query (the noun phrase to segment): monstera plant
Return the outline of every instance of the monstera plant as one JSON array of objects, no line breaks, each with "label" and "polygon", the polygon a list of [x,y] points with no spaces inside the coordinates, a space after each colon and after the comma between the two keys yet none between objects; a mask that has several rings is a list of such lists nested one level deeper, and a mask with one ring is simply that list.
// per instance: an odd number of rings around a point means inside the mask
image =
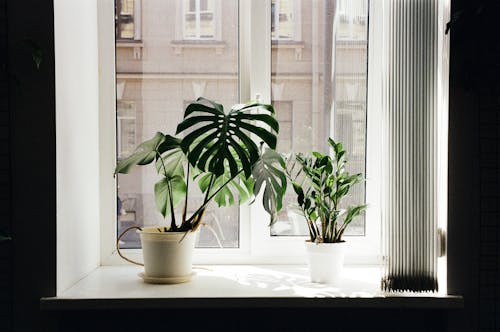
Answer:
[{"label": "monstera plant", "polygon": [[[153,163],[160,177],[154,188],[156,206],[165,218],[170,217],[169,226],[157,229],[166,232],[183,232],[196,230],[202,222],[204,214],[209,203],[215,201],[219,207],[245,202],[264,188],[263,197],[264,208],[271,215],[271,223],[275,221],[276,212],[281,209],[283,195],[286,189],[286,177],[283,171],[285,162],[275,150],[279,125],[274,116],[274,108],[270,105],[255,102],[235,105],[227,113],[221,104],[204,98],[200,98],[186,108],[183,121],[178,124],[176,135],[183,134],[183,138],[171,136],[159,132],[151,139],[140,144],[132,155],[118,163],[115,173],[127,173],[136,165],[147,165]],[[194,180],[204,195],[204,199],[192,215],[188,215],[189,193],[190,180]],[[183,202],[181,220],[176,220],[175,209]]]}]

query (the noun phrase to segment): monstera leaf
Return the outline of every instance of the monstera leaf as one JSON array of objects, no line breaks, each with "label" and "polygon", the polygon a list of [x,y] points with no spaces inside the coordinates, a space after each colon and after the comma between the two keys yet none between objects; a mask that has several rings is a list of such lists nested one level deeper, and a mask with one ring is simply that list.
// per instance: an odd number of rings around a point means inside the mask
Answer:
[{"label": "monstera leaf", "polygon": [[168,151],[161,156],[161,158],[157,158],[156,163],[156,168],[158,173],[168,178],[173,177],[177,175],[183,177],[184,177],[184,168],[186,157],[180,146]]},{"label": "monstera leaf", "polygon": [[[208,171],[219,177],[225,173],[226,166],[228,165],[231,177],[235,177],[239,171],[238,163],[234,155],[236,155],[247,178],[251,175],[252,166],[259,158],[259,149],[251,137],[253,133],[272,149],[276,148],[277,139],[273,132],[263,128],[268,126],[275,132],[279,132],[279,126],[274,116],[274,109],[271,105],[256,103],[233,106],[229,113],[225,113],[222,105],[203,98],[198,98],[197,102],[189,105],[186,109],[183,121],[177,126],[177,133],[190,130],[181,142],[182,149],[188,154],[189,162],[203,171]],[[260,114],[251,113],[256,107],[266,113]],[[203,139],[196,139],[203,135]]]},{"label": "monstera leaf", "polygon": [[253,180],[250,178],[246,178],[242,175],[232,179],[229,172],[225,172],[224,174],[214,179],[213,179],[211,187],[210,182],[212,177],[212,173],[206,173],[198,179],[198,184],[200,189],[204,194],[210,188],[211,193],[217,192],[213,198],[219,207],[230,206],[234,204],[236,198],[238,198],[240,204],[241,204],[248,200],[252,194]]},{"label": "monstera leaf", "polygon": [[155,184],[154,188],[156,205],[161,214],[165,217],[169,215],[173,209],[180,203],[184,196],[186,192],[186,184],[184,180],[181,176],[175,176],[171,178],[163,178]]},{"label": "monstera leaf", "polygon": [[286,177],[282,170],[285,168],[285,164],[280,154],[271,149],[267,149],[256,163],[253,169],[252,174],[255,181],[253,192],[257,195],[264,185],[263,202],[264,208],[271,216],[271,226],[276,220],[276,212],[282,208],[282,202],[283,196],[286,191],[287,184]]},{"label": "monstera leaf", "polygon": [[146,165],[152,162],[158,154],[160,145],[165,142],[166,136],[158,131],[153,138],[144,142],[137,147],[133,154],[128,157],[124,159],[119,161],[115,170],[115,174],[118,173],[129,173],[132,167],[136,165]]}]

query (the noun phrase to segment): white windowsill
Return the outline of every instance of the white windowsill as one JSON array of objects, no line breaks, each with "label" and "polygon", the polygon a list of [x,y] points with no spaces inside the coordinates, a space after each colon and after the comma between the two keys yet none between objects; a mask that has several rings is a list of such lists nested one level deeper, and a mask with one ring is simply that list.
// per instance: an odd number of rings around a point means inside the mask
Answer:
[{"label": "white windowsill", "polygon": [[175,55],[181,55],[184,49],[214,49],[217,56],[218,55],[222,55],[223,51],[227,46],[224,41],[209,39],[185,39],[183,40],[173,40],[170,44],[174,51]]},{"label": "white windowsill", "polygon": [[237,307],[241,308],[256,307],[352,307],[379,308],[422,308],[451,309],[463,307],[463,298],[459,296],[450,296],[427,293],[421,294],[392,294],[384,293],[379,290],[380,274],[380,267],[348,267],[344,269],[339,287],[310,283],[307,267],[300,265],[206,265],[195,268],[197,274],[191,282],[173,285],[160,285],[146,284],[137,275],[144,269],[136,266],[101,266],[57,297],[41,298],[41,309],[46,310],[66,310],[118,308],[133,308],[140,304],[141,308],[148,307],[154,308],[173,307]]}]

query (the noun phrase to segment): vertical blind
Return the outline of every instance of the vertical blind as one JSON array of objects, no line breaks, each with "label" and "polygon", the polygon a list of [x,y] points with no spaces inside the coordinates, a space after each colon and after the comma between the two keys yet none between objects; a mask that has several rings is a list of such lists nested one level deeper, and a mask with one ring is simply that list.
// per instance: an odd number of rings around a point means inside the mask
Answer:
[{"label": "vertical blind", "polygon": [[385,106],[383,111],[384,145],[382,190],[383,194],[382,216],[384,224],[384,232],[386,267],[382,280],[382,289],[388,291],[437,291],[438,221],[438,180],[439,112],[445,111],[439,105],[439,85],[440,80],[439,59],[439,1],[435,0],[391,0],[386,3],[388,16],[386,38],[387,56],[387,70],[384,82],[385,89]]}]

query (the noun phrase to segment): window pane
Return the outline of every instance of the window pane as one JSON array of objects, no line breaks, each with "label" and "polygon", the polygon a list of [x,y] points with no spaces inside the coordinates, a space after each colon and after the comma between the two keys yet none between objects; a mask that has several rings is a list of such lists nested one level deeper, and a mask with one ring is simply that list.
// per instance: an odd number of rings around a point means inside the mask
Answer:
[{"label": "window pane", "polygon": [[[279,11],[280,15],[277,21],[272,22],[278,32],[286,17],[280,14],[287,12],[291,13],[292,4],[301,4],[301,8],[295,8],[295,15],[300,10],[300,23],[289,20],[291,27],[286,31],[295,31],[300,29],[303,40],[284,45],[277,44],[272,50],[272,99],[282,127],[279,138],[278,147],[281,152],[301,152],[308,153],[315,151],[328,152],[327,139],[330,135],[342,142],[347,151],[348,169],[351,173],[365,172],[367,73],[367,0],[356,0],[342,1],[324,0],[316,2],[308,1],[273,1],[274,11]],[[281,212],[276,223],[271,229],[271,235],[308,235],[307,227],[303,219],[288,208]],[[365,200],[365,186],[360,184],[352,188],[349,198],[344,201],[344,205],[362,204]],[[364,235],[364,216],[356,219],[346,231],[346,235]],[[296,203],[296,197],[291,187],[285,198],[285,206]],[[286,34],[271,31],[272,39]]]},{"label": "window pane", "polygon": [[118,0],[115,5],[116,15],[116,29],[117,39],[134,39],[134,0]]},{"label": "window pane", "polygon": [[[215,0],[184,0],[184,38],[189,39],[211,39],[215,38]],[[222,5],[224,5],[223,1]]]},{"label": "window pane", "polygon": [[293,15],[294,0],[272,0],[271,9],[271,33],[272,39],[293,39],[294,28]]},{"label": "window pane", "polygon": [[[200,47],[195,40],[184,44],[180,51],[176,48],[179,37],[176,33],[182,34],[187,9],[194,9],[201,4],[194,1],[180,1],[148,0],[142,2],[142,37],[144,45],[139,57],[132,48],[116,46],[117,97],[117,159],[124,158],[142,141],[149,139],[158,131],[175,136],[176,125],[181,121],[186,106],[200,96],[219,101],[227,108],[239,102],[238,89],[238,12],[237,2],[232,0],[220,0],[225,14],[220,23],[224,28],[221,36],[225,43],[225,48],[221,51],[208,47]],[[142,167],[136,167],[131,174],[118,175],[118,233],[130,225],[166,225],[167,223],[156,209],[153,192],[154,183],[159,179],[153,166],[149,165]],[[211,227],[200,227],[196,245],[200,247],[219,247],[219,241],[225,248],[239,247],[239,206],[222,209],[209,206],[203,221]],[[191,183],[188,213],[195,211],[203,197],[195,184]],[[129,232],[121,245],[122,248],[137,248],[141,245],[136,233]],[[214,1],[204,1],[205,14],[211,13],[211,23],[215,26]],[[172,8],[173,4],[177,4],[183,8]],[[196,12],[193,20],[196,24]],[[176,18],[176,13],[182,16]],[[181,209],[176,212],[180,215]]]},{"label": "window pane", "polygon": [[196,0],[184,0],[184,38],[195,38],[197,35],[197,30],[196,26],[197,26],[196,4]]},{"label": "window pane", "polygon": [[136,116],[135,103],[132,101],[127,102],[125,101],[117,101],[117,143],[118,157],[121,158],[125,157],[131,154],[134,150],[136,146],[136,135],[135,131],[136,125]]}]

